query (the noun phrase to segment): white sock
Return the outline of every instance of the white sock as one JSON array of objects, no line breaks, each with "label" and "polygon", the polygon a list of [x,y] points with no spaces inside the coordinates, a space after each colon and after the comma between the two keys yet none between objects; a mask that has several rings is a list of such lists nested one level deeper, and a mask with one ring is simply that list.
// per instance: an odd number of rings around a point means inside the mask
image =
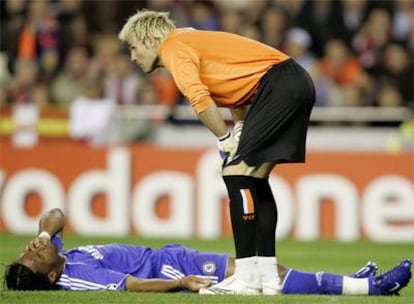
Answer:
[{"label": "white sock", "polygon": [[369,282],[368,278],[354,278],[346,276],[343,276],[343,281],[342,294],[347,295],[368,295],[369,293]]},{"label": "white sock", "polygon": [[275,257],[264,257],[260,256],[257,258],[258,264],[258,268],[260,275],[261,281],[264,282],[276,282],[274,281],[280,282],[280,280],[277,269],[277,258]]},{"label": "white sock", "polygon": [[235,259],[235,274],[236,278],[242,281],[249,283],[254,282],[256,281],[258,277],[257,264],[257,258],[258,257],[254,256],[253,257],[239,258]]}]

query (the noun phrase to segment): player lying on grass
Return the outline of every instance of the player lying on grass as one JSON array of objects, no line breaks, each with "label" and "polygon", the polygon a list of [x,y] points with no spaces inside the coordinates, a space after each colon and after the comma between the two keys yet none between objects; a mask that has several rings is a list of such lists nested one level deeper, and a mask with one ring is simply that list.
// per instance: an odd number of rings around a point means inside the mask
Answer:
[{"label": "player lying on grass", "polygon": [[[6,287],[13,290],[122,290],[144,292],[190,291],[204,293],[221,293],[219,288],[213,285],[226,279],[232,279],[235,267],[234,258],[226,254],[200,252],[182,245],[167,245],[160,249],[152,249],[147,247],[122,244],[83,246],[63,251],[63,237],[64,215],[60,209],[52,209],[43,215],[39,222],[39,235],[27,244],[24,251],[16,261],[6,267],[4,279]],[[282,293],[287,294],[334,294],[387,295],[398,294],[399,290],[407,285],[411,277],[411,261],[404,260],[399,264],[382,275],[375,275],[377,268],[375,263],[370,262],[355,274],[344,276],[324,272],[310,273],[288,268],[278,265],[279,274],[282,280]]]}]

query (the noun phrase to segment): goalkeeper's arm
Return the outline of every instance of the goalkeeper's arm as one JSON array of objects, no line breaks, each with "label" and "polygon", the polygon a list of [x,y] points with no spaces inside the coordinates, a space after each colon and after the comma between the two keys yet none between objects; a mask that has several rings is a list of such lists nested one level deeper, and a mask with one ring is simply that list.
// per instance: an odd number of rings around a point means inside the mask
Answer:
[{"label": "goalkeeper's arm", "polygon": [[230,108],[231,113],[234,123],[234,128],[233,130],[234,138],[238,143],[240,138],[243,127],[244,121],[248,110],[248,106],[243,106],[231,109]]}]

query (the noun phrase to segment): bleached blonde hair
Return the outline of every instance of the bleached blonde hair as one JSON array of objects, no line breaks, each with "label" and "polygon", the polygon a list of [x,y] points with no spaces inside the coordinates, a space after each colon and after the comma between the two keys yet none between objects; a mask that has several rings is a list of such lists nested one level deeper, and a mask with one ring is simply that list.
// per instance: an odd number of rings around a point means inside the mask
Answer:
[{"label": "bleached blonde hair", "polygon": [[169,12],[158,12],[145,9],[142,10],[138,10],[134,15],[130,16],[120,32],[119,31],[118,38],[123,42],[128,43],[133,35],[140,42],[144,42],[148,37],[152,36],[153,38],[162,40],[164,38],[173,30],[177,28],[169,17]]}]

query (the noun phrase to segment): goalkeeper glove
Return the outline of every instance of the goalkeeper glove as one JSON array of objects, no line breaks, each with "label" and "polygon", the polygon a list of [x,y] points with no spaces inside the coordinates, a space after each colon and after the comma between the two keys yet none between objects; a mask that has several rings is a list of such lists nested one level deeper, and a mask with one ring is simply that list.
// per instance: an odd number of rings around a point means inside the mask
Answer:
[{"label": "goalkeeper glove", "polygon": [[234,138],[236,141],[238,143],[240,139],[241,134],[243,127],[244,122],[245,121],[241,120],[237,122],[236,123],[233,130],[234,134]]},{"label": "goalkeeper glove", "polygon": [[225,162],[230,162],[231,160],[235,155],[237,151],[238,142],[235,139],[232,135],[230,131],[228,131],[228,133],[222,137],[218,138],[217,145],[219,149],[220,155],[220,156],[224,161]]}]

